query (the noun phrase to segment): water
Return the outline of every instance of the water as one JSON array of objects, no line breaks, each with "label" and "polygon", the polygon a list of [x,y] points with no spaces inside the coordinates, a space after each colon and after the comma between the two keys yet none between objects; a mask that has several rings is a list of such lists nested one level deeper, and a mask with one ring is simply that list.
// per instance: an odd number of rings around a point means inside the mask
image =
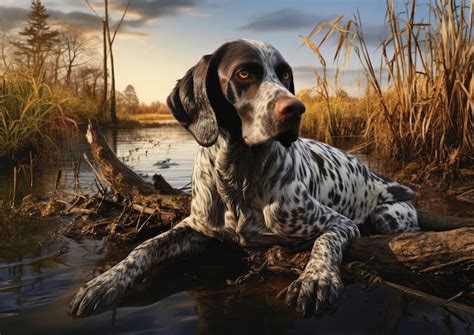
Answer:
[{"label": "water", "polygon": [[[346,285],[347,296],[336,313],[319,318],[301,319],[276,299],[272,282],[250,282],[244,289],[225,286],[225,279],[236,275],[238,269],[225,269],[226,255],[222,254],[216,264],[179,264],[163,270],[129,293],[115,315],[110,311],[83,319],[72,319],[67,314],[67,306],[75,291],[89,278],[113,265],[128,253],[129,247],[118,246],[86,238],[79,240],[67,239],[56,232],[63,222],[32,219],[0,223],[0,334],[185,334],[312,334],[316,332],[351,334],[389,333],[404,334],[472,334],[474,317],[466,313],[441,307],[407,296],[387,287],[379,287],[366,292],[358,284]],[[194,156],[197,146],[191,136],[179,127],[125,129],[106,132],[107,139],[118,156],[149,181],[154,173],[162,174],[174,187],[181,187],[189,183]],[[73,182],[72,160],[79,161],[83,152],[91,156],[86,142],[82,138],[70,146],[54,163],[35,167],[34,191],[40,193],[52,193],[58,169],[62,170],[61,189],[71,189]],[[443,195],[430,193],[419,200],[419,206],[451,214],[462,212],[466,215],[474,215],[473,208]],[[12,171],[4,164],[0,168],[0,201],[6,202],[11,199]],[[94,177],[90,168],[82,161],[80,180],[86,191],[95,191]],[[19,177],[18,198],[32,191],[22,171]],[[386,171],[387,163],[364,155],[359,155],[380,172]],[[194,267],[200,273],[182,270]]]}]

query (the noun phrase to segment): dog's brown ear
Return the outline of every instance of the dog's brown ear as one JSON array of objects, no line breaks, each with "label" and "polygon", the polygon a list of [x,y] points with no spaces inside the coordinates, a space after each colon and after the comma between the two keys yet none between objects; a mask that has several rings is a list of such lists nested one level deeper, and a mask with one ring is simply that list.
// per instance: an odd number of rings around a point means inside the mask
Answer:
[{"label": "dog's brown ear", "polygon": [[218,135],[218,126],[215,113],[209,100],[207,80],[212,71],[217,71],[211,65],[212,55],[206,55],[180,79],[175,87],[167,99],[168,106],[177,120],[187,129],[190,131],[196,140],[201,146],[208,147],[212,145],[216,142]]},{"label": "dog's brown ear", "polygon": [[290,85],[289,90],[293,95],[295,95],[295,91],[294,80],[293,73],[291,76],[291,81]]}]

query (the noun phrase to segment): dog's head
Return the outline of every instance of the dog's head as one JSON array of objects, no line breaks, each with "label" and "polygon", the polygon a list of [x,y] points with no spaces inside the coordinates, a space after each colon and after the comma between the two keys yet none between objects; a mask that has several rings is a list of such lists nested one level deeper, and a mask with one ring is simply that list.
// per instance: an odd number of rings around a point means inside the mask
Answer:
[{"label": "dog's head", "polygon": [[168,98],[167,103],[176,119],[191,132],[201,146],[212,146],[217,139],[219,127],[234,136],[241,138],[248,146],[258,145],[276,139],[287,147],[298,138],[301,118],[305,110],[303,103],[295,97],[293,77],[291,68],[276,49],[267,43],[247,40],[236,40],[223,45],[211,55],[206,55],[178,81],[176,86]]}]

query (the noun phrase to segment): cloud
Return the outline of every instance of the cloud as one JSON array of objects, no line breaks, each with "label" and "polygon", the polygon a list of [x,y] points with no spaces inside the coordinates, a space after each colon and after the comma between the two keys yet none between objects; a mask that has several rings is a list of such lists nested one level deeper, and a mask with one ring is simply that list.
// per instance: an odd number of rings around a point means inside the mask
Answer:
[{"label": "cloud", "polygon": [[[178,15],[176,14],[185,13],[195,9],[198,5],[198,1],[192,0],[132,0],[128,12],[133,15],[146,22],[160,17]],[[122,13],[128,2],[127,0],[119,0],[121,1],[114,2],[110,4],[112,10],[116,12]]]},{"label": "cloud", "polygon": [[[321,16],[302,11],[295,8],[286,8],[261,14],[250,19],[248,23],[239,27],[240,30],[255,32],[274,32],[281,31],[298,30],[303,33],[312,28],[321,22],[329,20],[335,17],[330,15],[326,16]],[[364,25],[364,35],[367,45],[374,46],[378,46],[383,36],[386,36],[387,32],[387,28],[383,25]]]},{"label": "cloud", "polygon": [[[295,76],[307,77],[316,78],[314,73],[315,71],[321,74],[322,74],[322,68],[320,67],[308,66],[296,66],[294,67],[293,68],[293,72]],[[340,70],[338,73],[342,75],[353,76],[361,75],[362,74],[361,70],[350,69],[344,70],[346,71]],[[334,68],[328,68],[327,71],[328,76],[335,76],[338,69]]]},{"label": "cloud", "polygon": [[[133,0],[120,30],[122,37],[143,39],[150,36],[140,28],[142,28],[152,21],[160,17],[178,15],[180,12],[188,15],[200,15],[195,7],[199,4],[194,0]],[[77,10],[71,11],[66,11],[55,9],[56,5],[52,8],[46,7],[52,22],[59,23],[64,23],[79,26],[87,32],[98,32],[102,31],[102,24],[95,14],[91,12],[88,8],[84,7],[84,11]],[[18,28],[23,26],[30,10],[25,8],[0,6],[0,25],[10,28]],[[117,2],[110,3],[110,10],[111,16],[110,23],[113,28],[124,10],[128,0],[121,0]],[[100,1],[91,1],[91,3],[97,11],[100,16],[103,11],[102,9],[103,5]],[[72,0],[67,3],[73,4]],[[73,0],[76,4],[78,0]]]},{"label": "cloud", "polygon": [[322,19],[316,15],[307,13],[306,13],[294,8],[286,8],[262,14],[255,17],[248,23],[239,27],[242,30],[257,32],[273,32],[278,31],[299,30],[307,28],[310,28],[318,23]]},{"label": "cloud", "polygon": [[84,12],[79,11],[65,12],[57,10],[49,10],[48,12],[50,15],[50,19],[55,22],[62,22],[73,25],[78,26],[86,30],[99,30],[102,26],[101,22],[95,15]]},{"label": "cloud", "polygon": [[383,38],[387,36],[389,32],[388,28],[386,26],[382,25],[376,26],[372,26],[368,25],[363,27],[364,40],[366,41],[367,45],[375,46],[379,46]]},{"label": "cloud", "polygon": [[[339,70],[338,77],[338,87],[343,89],[351,95],[356,96],[362,93],[367,84],[367,82],[361,69],[348,69],[344,71]],[[316,86],[317,82],[315,71],[322,75],[322,67],[306,66],[293,66],[293,73],[295,78],[295,82],[298,90]],[[334,85],[337,68],[328,68],[327,73],[329,84]],[[387,72],[382,70],[382,85],[384,88],[387,84]],[[379,69],[375,69],[378,77]]]},{"label": "cloud", "polygon": [[26,20],[29,10],[27,9],[15,7],[10,7],[0,6],[0,25],[9,28],[14,28],[19,26],[19,24]]}]

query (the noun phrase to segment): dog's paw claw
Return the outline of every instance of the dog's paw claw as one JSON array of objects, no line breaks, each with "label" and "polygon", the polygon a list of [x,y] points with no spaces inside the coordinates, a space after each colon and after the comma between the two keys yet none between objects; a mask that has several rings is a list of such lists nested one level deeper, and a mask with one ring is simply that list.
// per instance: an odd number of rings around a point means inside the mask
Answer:
[{"label": "dog's paw claw", "polygon": [[112,280],[100,276],[90,281],[84,286],[80,288],[69,305],[70,315],[78,317],[82,317],[93,314],[98,313],[117,305],[124,291]]},{"label": "dog's paw claw", "polygon": [[286,296],[286,301],[289,306],[294,308],[305,317],[320,314],[334,310],[340,303],[344,290],[338,271],[321,271],[319,272],[312,272],[308,273],[304,272],[300,277],[289,285]]}]

